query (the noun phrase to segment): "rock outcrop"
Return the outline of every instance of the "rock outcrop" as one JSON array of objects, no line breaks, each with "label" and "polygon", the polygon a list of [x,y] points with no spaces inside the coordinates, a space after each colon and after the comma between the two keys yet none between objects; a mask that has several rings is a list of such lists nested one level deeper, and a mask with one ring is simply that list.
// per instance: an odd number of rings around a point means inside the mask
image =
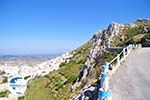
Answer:
[{"label": "rock outcrop", "polygon": [[[72,86],[73,91],[74,90],[79,86],[82,84],[82,80],[86,79],[90,74],[94,68],[95,65],[97,61],[97,59],[101,58],[103,53],[107,50],[106,49],[110,47],[111,46],[111,42],[114,37],[119,37],[121,39],[124,35],[123,31],[129,28],[134,30],[134,28],[137,28],[138,30],[142,30],[141,33],[146,33],[150,32],[150,20],[146,20],[140,19],[141,20],[137,20],[135,23],[129,24],[120,24],[113,22],[108,26],[108,28],[97,32],[93,37],[91,40],[94,41],[92,46],[90,50],[89,57],[88,55],[87,60],[84,65],[83,68],[80,73],[75,82]],[[83,87],[80,92],[74,99],[77,100],[96,100],[97,96],[98,88],[100,86],[94,86],[87,81],[85,85]],[[146,22],[146,26],[145,24]],[[139,34],[138,32],[137,34]]]},{"label": "rock outcrop", "polygon": [[[107,49],[106,48],[110,47],[110,42],[113,37],[118,35],[122,30],[124,26],[124,25],[116,23],[113,23],[109,25],[107,29],[101,30],[99,31],[95,34],[94,35],[92,39],[93,42],[94,40],[94,42],[90,50],[89,57],[88,55],[87,60],[84,65],[83,68],[80,73],[72,87],[73,91],[74,90],[79,86],[82,84],[82,80],[86,79],[91,71],[92,71],[96,63],[98,58],[102,56],[103,52]],[[82,89],[80,94],[74,99],[79,100],[79,98],[83,98],[80,100],[83,100],[87,98],[88,98],[88,97],[83,94],[87,93],[87,91],[96,91],[97,89],[97,88],[93,86],[89,83],[87,82],[83,89]],[[89,94],[89,98],[90,98],[90,92]],[[93,96],[92,94],[91,96]],[[91,89],[92,87],[92,90]]]}]

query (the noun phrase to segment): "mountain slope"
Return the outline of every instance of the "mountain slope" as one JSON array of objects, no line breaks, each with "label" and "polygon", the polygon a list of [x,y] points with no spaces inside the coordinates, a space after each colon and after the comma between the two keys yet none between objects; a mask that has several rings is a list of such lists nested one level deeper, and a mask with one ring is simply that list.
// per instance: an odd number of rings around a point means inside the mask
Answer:
[{"label": "mountain slope", "polygon": [[[100,73],[100,68],[99,68],[105,61],[109,61],[120,51],[115,51],[111,52],[106,48],[112,47],[123,46],[127,45],[131,43],[137,43],[144,42],[149,40],[150,28],[150,20],[144,19],[140,19],[135,22],[130,24],[122,24],[114,23],[114,22],[109,25],[107,29],[101,30],[96,33],[88,42],[76,50],[72,51],[73,56],[69,63],[65,63],[61,64],[60,69],[50,73],[47,75],[43,77],[38,77],[30,81],[29,81],[27,90],[25,95],[27,100],[58,100],[79,99],[79,98],[86,99],[91,99],[91,98],[96,100],[98,85],[98,81],[99,83],[98,77]],[[91,92],[86,92],[89,91]]]}]

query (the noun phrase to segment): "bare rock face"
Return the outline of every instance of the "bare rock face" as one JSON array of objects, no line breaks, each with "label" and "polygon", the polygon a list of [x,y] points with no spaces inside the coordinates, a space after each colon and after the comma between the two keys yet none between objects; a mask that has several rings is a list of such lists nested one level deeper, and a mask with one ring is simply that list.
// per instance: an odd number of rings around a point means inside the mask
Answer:
[{"label": "bare rock face", "polygon": [[113,22],[108,26],[107,32],[109,32],[111,36],[115,36],[119,34],[119,32],[121,32],[124,27],[124,25],[122,24],[117,23]]},{"label": "bare rock face", "polygon": [[100,44],[102,41],[103,33],[102,32],[96,33],[94,37],[93,35],[93,39],[91,39],[95,41],[91,48],[89,55],[86,62],[85,63],[82,70],[81,71],[78,77],[72,87],[73,90],[77,89],[75,88],[77,87],[81,84],[81,80],[86,78],[89,73],[90,69],[95,65],[91,64],[94,63],[94,62],[99,55],[99,51],[100,53],[102,49],[101,48]]},{"label": "bare rock face", "polygon": [[140,26],[139,29],[140,27],[141,33],[149,33],[150,31],[150,19],[139,19],[135,22],[135,26],[136,24]]},{"label": "bare rock face", "polygon": [[77,94],[79,95],[75,97],[74,100],[97,100],[98,96],[97,92],[98,94],[98,87],[93,85],[86,85],[82,90],[80,93],[81,94]]},{"label": "bare rock face", "polygon": [[[84,65],[79,75],[76,80],[72,86],[72,90],[74,90],[79,86],[81,85],[82,81],[82,80],[86,79],[89,74],[94,68],[95,63],[97,59],[97,58],[101,57],[101,56],[105,50],[106,48],[110,47],[110,42],[113,37],[118,35],[122,30],[124,26],[124,25],[116,23],[113,23],[109,25],[107,29],[101,30],[97,32],[96,33],[91,40],[94,41],[93,45],[91,47],[89,55],[87,58],[87,60]],[[81,89],[81,94],[80,94],[74,99],[77,100],[84,100],[88,98],[89,97],[84,96],[84,93],[87,91],[92,91],[90,90],[92,87],[94,88],[96,87],[91,86],[90,87],[88,83],[87,83],[83,89],[82,91]],[[88,85],[88,89],[87,87]]]},{"label": "bare rock face", "polygon": [[137,26],[136,24],[132,23],[131,24],[130,22],[129,27],[133,28]]},{"label": "bare rock face", "polygon": [[143,26],[142,29],[142,33],[146,33],[150,32],[150,26]]},{"label": "bare rock face", "polygon": [[120,34],[120,32],[121,34],[125,26],[124,24],[121,24],[113,22],[108,26],[107,32],[109,36],[108,37],[107,39],[106,37],[107,41],[107,45],[110,46],[110,43],[113,37],[115,36],[119,36]]}]

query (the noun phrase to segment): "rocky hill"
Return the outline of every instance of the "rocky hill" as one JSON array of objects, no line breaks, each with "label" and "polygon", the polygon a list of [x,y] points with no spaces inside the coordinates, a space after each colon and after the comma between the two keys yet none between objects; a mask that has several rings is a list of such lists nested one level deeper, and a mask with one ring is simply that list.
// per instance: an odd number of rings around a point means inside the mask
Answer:
[{"label": "rocky hill", "polygon": [[148,19],[138,19],[138,20],[132,23],[128,24],[121,24],[113,22],[106,29],[96,32],[90,40],[79,48],[70,53],[74,56],[69,60],[71,61],[67,62],[61,64],[59,69],[48,74],[43,77],[38,77],[28,82],[28,87],[26,92],[25,95],[26,100],[73,100],[71,99],[80,100],[96,100],[97,96],[97,92],[99,84],[99,80],[98,77],[101,71],[100,72],[100,67],[105,61],[109,61],[113,59],[119,51],[117,50],[113,51],[113,52],[108,50],[108,48],[112,47],[116,47],[125,46],[131,43],[142,43],[144,47],[145,46],[148,46],[150,41],[150,20]]}]

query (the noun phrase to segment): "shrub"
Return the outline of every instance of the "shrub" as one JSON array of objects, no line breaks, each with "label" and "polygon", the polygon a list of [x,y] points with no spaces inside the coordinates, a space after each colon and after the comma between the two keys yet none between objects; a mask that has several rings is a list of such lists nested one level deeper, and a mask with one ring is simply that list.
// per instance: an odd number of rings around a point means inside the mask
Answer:
[{"label": "shrub", "polygon": [[19,98],[18,96],[18,100],[24,100],[26,98],[24,96],[20,96]]},{"label": "shrub", "polygon": [[150,33],[148,33],[141,39],[141,43],[146,42],[146,40],[150,40]]},{"label": "shrub", "polygon": [[31,77],[30,74],[29,76],[25,76],[24,79],[26,80]]},{"label": "shrub", "polygon": [[129,28],[127,29],[128,37],[131,38],[131,37],[136,35],[140,33],[139,29],[136,27],[134,28]]},{"label": "shrub", "polygon": [[4,76],[3,83],[5,83],[9,80],[7,79],[9,78],[5,77]]},{"label": "shrub", "polygon": [[135,42],[132,38],[128,40],[126,44],[127,45],[131,44],[135,44]]},{"label": "shrub", "polygon": [[9,91],[7,89],[6,91],[0,92],[0,97],[8,97],[9,93]]},{"label": "shrub", "polygon": [[65,85],[61,82],[57,82],[56,84],[55,82],[55,90],[57,90],[57,91]]},{"label": "shrub", "polygon": [[0,75],[4,75],[6,73],[4,71],[0,71]]}]

